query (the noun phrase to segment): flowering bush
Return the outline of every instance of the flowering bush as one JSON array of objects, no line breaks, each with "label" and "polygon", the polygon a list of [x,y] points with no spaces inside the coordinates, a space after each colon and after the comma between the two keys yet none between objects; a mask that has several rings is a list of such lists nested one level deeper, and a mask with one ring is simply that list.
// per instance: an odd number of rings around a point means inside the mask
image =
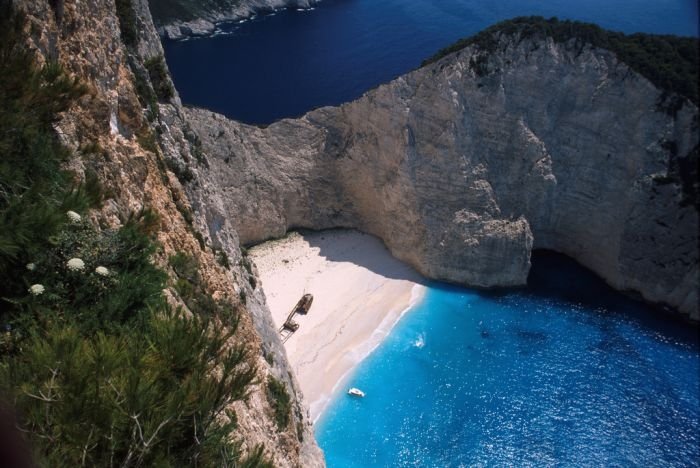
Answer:
[{"label": "flowering bush", "polygon": [[80,223],[82,218],[79,214],[74,211],[69,211],[66,213],[71,223],[76,224]]},{"label": "flowering bush", "polygon": [[79,258],[71,258],[66,264],[67,268],[71,271],[83,271],[85,268],[85,264],[83,260]]},{"label": "flowering bush", "polygon": [[[0,2],[0,177],[0,331],[0,394],[15,406],[18,427],[29,442],[36,466],[265,466],[262,449],[253,450],[249,460],[240,455],[241,444],[232,437],[236,422],[235,413],[227,412],[232,401],[244,399],[256,371],[243,346],[230,345],[236,322],[201,320],[197,312],[190,319],[168,309],[162,296],[166,275],[150,261],[157,247],[151,239],[154,216],[145,213],[122,220],[122,228],[97,230],[78,214],[100,204],[101,196],[96,176],[91,177],[88,160],[84,184],[75,186],[76,175],[67,171],[65,162],[76,156],[57,139],[54,123],[86,89],[51,62],[37,68],[34,53],[26,46],[28,24],[21,15],[11,14],[13,2]],[[66,270],[81,271],[88,265],[100,265],[110,274],[66,274]],[[117,4],[130,5],[129,0],[117,0]]]},{"label": "flowering bush", "polygon": [[[155,246],[143,231],[148,213],[125,220],[125,224],[119,229],[96,230],[88,223],[66,224],[62,230],[52,238],[52,248],[36,254],[32,259],[42,267],[31,271],[24,270],[25,280],[23,291],[26,295],[26,284],[43,284],[50,292],[28,303],[33,308],[43,309],[39,316],[46,316],[48,309],[79,319],[81,326],[87,331],[92,332],[102,329],[122,326],[159,303],[166,275],[151,263],[150,256],[155,250]],[[85,274],[90,266],[95,274]]]}]

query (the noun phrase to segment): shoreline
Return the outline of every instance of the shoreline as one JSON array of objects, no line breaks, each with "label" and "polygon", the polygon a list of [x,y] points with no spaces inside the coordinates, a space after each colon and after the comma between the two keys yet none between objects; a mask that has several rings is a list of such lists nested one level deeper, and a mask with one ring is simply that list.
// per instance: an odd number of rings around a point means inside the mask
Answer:
[{"label": "shoreline", "polygon": [[[321,419],[332,400],[336,395],[340,388],[341,384],[345,384],[357,368],[370,354],[376,350],[404,316],[408,312],[423,300],[427,288],[423,285],[415,284],[411,291],[411,299],[408,305],[400,312],[385,330],[381,325],[375,331],[365,344],[371,346],[362,355],[353,366],[346,371],[336,383],[331,390],[328,396],[321,401],[310,402],[309,405],[312,418],[312,422],[314,425]],[[373,343],[369,341],[379,333],[381,335],[379,340]],[[315,405],[316,414],[310,409]],[[382,324],[387,321],[391,317],[387,316]]]},{"label": "shoreline", "polygon": [[301,296],[306,293],[313,293],[314,301],[307,315],[296,315],[294,319],[301,327],[285,344],[287,355],[308,404],[312,422],[316,423],[332,400],[351,376],[353,371],[386,337],[403,316],[422,299],[425,292],[424,279],[414,270],[392,256],[378,238],[352,230],[333,230],[299,234],[295,232],[284,238],[260,244],[250,249],[250,256],[256,265],[269,308],[276,326],[280,326]]},{"label": "shoreline", "polygon": [[221,29],[222,26],[232,25],[254,20],[258,17],[272,16],[281,11],[293,9],[297,11],[312,11],[320,0],[311,0],[310,4],[305,7],[296,5],[260,6],[239,7],[228,12],[218,12],[189,20],[174,20],[157,26],[156,30],[161,40],[166,39],[172,41],[182,41],[207,38],[228,34]]}]

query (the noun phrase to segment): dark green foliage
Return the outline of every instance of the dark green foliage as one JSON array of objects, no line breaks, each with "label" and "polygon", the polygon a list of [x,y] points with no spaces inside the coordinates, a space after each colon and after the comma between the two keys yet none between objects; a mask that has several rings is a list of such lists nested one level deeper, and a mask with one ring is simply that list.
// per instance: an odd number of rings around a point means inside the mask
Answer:
[{"label": "dark green foliage", "polygon": [[252,289],[256,289],[257,281],[253,273],[252,263],[245,250],[242,248],[243,255],[240,261],[240,265],[244,268],[247,273],[248,280],[250,285]]},{"label": "dark green foliage", "polygon": [[149,75],[153,89],[158,99],[158,100],[167,102],[173,97],[175,91],[169,77],[164,58],[161,54],[161,56],[153,57],[145,61],[144,65]]},{"label": "dark green foliage", "polygon": [[118,16],[122,40],[127,47],[131,48],[135,48],[138,42],[138,35],[137,18],[131,0],[115,0],[117,15]]},{"label": "dark green foliage", "polygon": [[201,280],[198,270],[198,266],[196,260],[192,257],[182,252],[179,252],[169,257],[169,263],[178,277],[179,278],[193,284],[198,285],[200,284]]},{"label": "dark green foliage", "polygon": [[190,142],[191,146],[191,152],[194,156],[197,162],[204,165],[208,167],[208,164],[205,157],[202,147],[202,142],[199,136],[193,131],[190,129],[185,132],[185,138]]},{"label": "dark green foliage", "polygon": [[273,376],[269,376],[267,383],[267,392],[268,400],[274,412],[276,422],[279,430],[285,430],[288,425],[289,425],[291,412],[291,399],[284,383],[277,379]]},{"label": "dark green foliage", "polygon": [[177,278],[174,287],[189,309],[197,313],[202,316],[211,317],[217,317],[225,323],[229,321],[236,326],[237,322],[237,316],[234,312],[234,305],[224,300],[215,301],[206,291],[199,272],[199,266],[195,258],[181,252],[174,255],[169,258],[169,263]]},{"label": "dark green foliage", "polygon": [[274,364],[274,358],[273,354],[266,351],[264,347],[263,346],[262,353],[264,358],[268,364],[272,367]]},{"label": "dark green foliage", "polygon": [[134,76],[134,84],[137,95],[142,106],[146,108],[147,112],[146,116],[149,121],[152,122],[158,119],[160,115],[156,93],[151,86],[147,72],[136,63],[134,58],[130,56],[129,59],[129,64]]},{"label": "dark green foliage", "polygon": [[[449,54],[475,44],[482,52],[491,53],[496,51],[499,35],[517,35],[520,39],[549,37],[558,42],[565,42],[574,39],[579,47],[588,44],[614,52],[619,59],[663,90],[681,95],[698,104],[698,71],[699,63],[697,38],[666,35],[655,35],[639,33],[628,35],[618,32],[604,30],[597,25],[554,18],[547,19],[540,17],[520,17],[498,23],[473,36],[460,40],[423,62],[423,66],[434,62]],[[482,65],[478,64],[483,72]]]},{"label": "dark green foliage", "polygon": [[203,235],[199,231],[195,230],[193,234],[198,243],[201,250],[204,251],[206,247],[206,243]]},{"label": "dark green foliage", "polygon": [[0,5],[0,53],[0,278],[8,278],[8,281],[0,281],[0,297],[14,297],[19,276],[14,272],[20,271],[38,254],[50,247],[50,239],[60,231],[67,221],[66,212],[72,210],[79,212],[100,201],[94,178],[88,187],[75,184],[72,176],[61,168],[70,155],[57,141],[52,127],[58,113],[66,110],[75,99],[84,93],[84,88],[76,81],[65,76],[57,65],[50,64],[41,69],[34,67],[31,57],[23,48],[16,46],[22,34],[22,20]]},{"label": "dark green foliage", "polygon": [[[162,296],[166,275],[151,262],[157,246],[152,239],[160,224],[156,215],[147,210],[122,220],[122,228],[99,230],[87,221],[88,209],[101,203],[102,191],[95,172],[86,171],[83,184],[74,184],[75,176],[61,169],[71,155],[57,140],[51,124],[84,90],[53,64],[37,70],[22,44],[22,19],[12,14],[5,0],[0,0],[0,327],[0,394],[17,409],[19,425],[32,447],[37,466],[268,466],[263,447],[255,447],[246,458],[241,456],[240,443],[231,438],[236,424],[235,414],[228,409],[233,401],[245,399],[258,371],[245,346],[233,343],[238,323],[238,310],[210,298],[194,265],[185,257],[176,257],[172,268],[191,285],[190,318],[167,306]],[[89,153],[100,148],[87,145],[82,151]]]},{"label": "dark green foliage", "polygon": [[[67,225],[50,240],[53,247],[36,255],[32,260],[35,269],[24,271],[12,297],[26,296],[26,284],[42,284],[45,288],[45,293],[23,304],[23,308],[38,316],[48,317],[53,314],[72,318],[87,333],[128,324],[160,302],[161,292],[165,283],[165,274],[148,261],[156,246],[142,233],[136,220],[129,220],[122,228],[115,230],[96,231],[88,222]],[[71,271],[67,264],[69,260],[76,258],[81,259],[85,266],[83,271]],[[106,268],[109,273],[104,276],[96,272],[97,267]]]},{"label": "dark green foliage", "polygon": [[[225,424],[218,419],[230,403],[246,398],[248,385],[253,381],[256,370],[248,365],[248,356],[243,347],[230,347],[226,344],[236,329],[230,327],[226,332],[208,320],[195,317],[187,318],[166,308],[160,314],[153,314],[137,328],[126,329],[120,334],[83,335],[79,326],[68,320],[54,324],[51,330],[34,329],[24,344],[21,358],[5,360],[0,368],[0,381],[15,398],[15,404],[22,416],[22,429],[30,434],[40,460],[47,466],[66,466],[84,464],[91,466],[230,466],[240,457],[239,445],[227,442],[236,418]],[[253,456],[259,460],[262,454],[255,452]]]},{"label": "dark green foliage", "polygon": [[274,468],[274,465],[268,460],[263,446],[262,445],[258,445],[248,454],[247,458],[243,460],[236,466],[242,468]]},{"label": "dark green foliage", "polygon": [[167,158],[166,161],[167,168],[172,172],[173,172],[178,179],[183,185],[188,183],[194,180],[194,174],[190,168],[186,165],[179,162],[175,160]]},{"label": "dark green foliage", "polygon": [[250,260],[247,256],[248,255],[244,255],[241,259],[240,262],[241,266],[243,266],[246,272],[250,275],[252,275],[252,264]]},{"label": "dark green foliage", "polygon": [[191,227],[193,226],[194,218],[191,209],[184,204],[181,200],[175,200],[176,207],[183,218],[187,224]]},{"label": "dark green foliage", "polygon": [[100,155],[104,154],[104,150],[98,142],[94,141],[86,144],[81,145],[79,149],[80,152],[85,155]]},{"label": "dark green foliage", "polygon": [[230,269],[230,263],[229,258],[226,252],[222,249],[218,249],[215,253],[216,255],[217,261],[222,267],[226,269]]}]

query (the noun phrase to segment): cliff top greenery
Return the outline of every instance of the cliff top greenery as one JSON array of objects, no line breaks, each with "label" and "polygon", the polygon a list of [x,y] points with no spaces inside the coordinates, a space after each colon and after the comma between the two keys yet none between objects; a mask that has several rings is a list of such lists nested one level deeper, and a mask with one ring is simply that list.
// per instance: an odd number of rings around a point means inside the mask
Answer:
[{"label": "cliff top greenery", "polygon": [[567,42],[573,38],[581,44],[587,44],[614,52],[618,58],[659,88],[670,93],[676,93],[689,99],[697,105],[699,100],[698,90],[699,42],[698,38],[638,33],[627,35],[623,33],[606,30],[594,24],[553,18],[547,19],[537,16],[515,18],[498,23],[472,36],[460,40],[450,46],[439,51],[433,56],[423,62],[423,66],[433,63],[449,54],[463,49],[468,46],[475,45],[484,52],[496,52],[499,43],[498,38],[502,35],[518,35],[521,40],[529,38],[551,38],[556,42]]},{"label": "cliff top greenery", "polygon": [[231,9],[239,4],[241,0],[149,0],[150,9],[155,23],[161,25],[177,20],[182,21],[188,21],[207,16],[213,12],[229,9]]}]

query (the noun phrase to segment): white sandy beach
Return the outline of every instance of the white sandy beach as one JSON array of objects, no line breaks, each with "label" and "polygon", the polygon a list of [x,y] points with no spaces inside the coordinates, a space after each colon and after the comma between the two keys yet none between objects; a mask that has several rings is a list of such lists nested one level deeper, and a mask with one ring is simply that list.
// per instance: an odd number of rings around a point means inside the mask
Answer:
[{"label": "white sandy beach", "polygon": [[287,353],[310,408],[312,420],[316,420],[326,406],[334,390],[343,391],[353,383],[346,381],[350,371],[379,344],[410,305],[421,297],[424,289],[421,276],[407,265],[395,259],[377,238],[352,230],[333,230],[314,233],[293,233],[283,239],[265,243],[251,249],[250,254],[258,269],[267,300],[277,327],[282,324],[291,310],[304,293],[310,293],[315,297],[310,311],[306,316],[296,315],[295,320],[301,327],[285,344]]}]

